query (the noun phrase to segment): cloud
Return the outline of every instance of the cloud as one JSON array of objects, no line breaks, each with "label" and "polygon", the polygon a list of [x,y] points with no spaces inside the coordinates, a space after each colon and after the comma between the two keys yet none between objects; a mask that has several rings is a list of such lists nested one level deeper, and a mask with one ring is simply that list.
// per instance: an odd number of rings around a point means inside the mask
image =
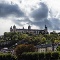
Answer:
[{"label": "cloud", "polygon": [[56,18],[49,18],[51,19],[46,19],[38,21],[30,21],[29,24],[30,22],[32,26],[33,25],[37,26],[41,29],[44,29],[44,26],[47,25],[48,29],[51,30],[60,30],[60,20]]},{"label": "cloud", "polygon": [[51,29],[52,27],[50,20],[46,19],[43,20],[41,21],[42,20],[38,21],[32,21],[30,22],[32,26],[33,25],[37,26],[41,29],[45,29],[44,28],[46,24],[48,28]]},{"label": "cloud", "polygon": [[24,16],[24,14],[18,6],[17,4],[12,4],[4,3],[0,3],[0,17],[7,17],[11,15],[13,16],[20,17]]},{"label": "cloud", "polygon": [[13,19],[12,21],[16,24],[20,26],[25,26],[23,25],[29,24],[27,25],[31,24],[31,22],[28,17],[23,18],[25,19],[20,18],[22,19]]},{"label": "cloud", "polygon": [[34,17],[34,20],[37,20],[35,21],[40,20],[46,18],[47,18],[48,14],[48,8],[46,4],[42,3],[38,4],[41,6],[39,8],[35,10],[30,14],[33,19]]},{"label": "cloud", "polygon": [[52,25],[52,29],[55,30],[60,30],[60,20],[57,18],[51,18],[50,21],[51,23],[50,24]]},{"label": "cloud", "polygon": [[[49,13],[48,15],[49,11],[48,6],[44,3],[40,3],[40,5],[39,3],[40,7],[32,12],[31,15],[31,17],[35,20],[30,22],[32,25],[38,26],[40,29],[43,29],[46,24],[48,28],[50,30],[60,30],[60,20],[57,18],[49,16],[51,17],[49,18],[48,19]],[[50,15],[52,14],[51,12]]]},{"label": "cloud", "polygon": [[[13,22],[17,24],[17,25],[24,26],[25,24],[38,26],[40,29],[44,29],[44,26],[47,25],[48,29],[51,30],[59,30],[60,29],[59,25],[60,27],[60,20],[57,18],[50,17],[50,20],[48,17],[49,10],[46,4],[42,3],[38,4],[40,5],[38,9],[37,7],[37,9],[32,11],[29,17],[27,15],[24,20],[20,20],[20,19],[13,20]],[[33,21],[28,18],[32,17],[34,20],[35,21]],[[50,14],[52,14],[51,12]],[[22,23],[24,24],[21,24]]]},{"label": "cloud", "polygon": [[48,28],[49,26],[50,30],[52,28],[51,23],[49,19],[47,19],[48,15],[48,8],[46,4],[41,2],[40,2],[39,6],[40,7],[35,10],[34,9],[30,15],[32,19],[33,17],[34,21],[29,22],[33,25],[40,27],[42,30],[46,24]]}]

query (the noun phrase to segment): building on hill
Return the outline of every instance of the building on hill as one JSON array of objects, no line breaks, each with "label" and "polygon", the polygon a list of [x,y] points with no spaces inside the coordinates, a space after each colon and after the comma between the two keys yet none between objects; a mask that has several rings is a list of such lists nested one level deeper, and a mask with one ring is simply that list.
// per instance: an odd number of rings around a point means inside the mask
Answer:
[{"label": "building on hill", "polygon": [[29,24],[28,29],[24,29],[24,27],[21,29],[17,29],[15,25],[12,27],[11,25],[10,30],[10,32],[18,32],[23,33],[27,33],[40,34],[48,34],[47,26],[45,24],[45,28],[43,30],[35,29],[31,29],[31,26]]},{"label": "building on hill", "polygon": [[54,51],[53,48],[52,44],[39,44],[41,45],[36,45],[36,49],[38,49],[36,51],[41,53],[42,52],[52,52],[52,51],[56,52],[57,50],[58,45],[54,44]]}]

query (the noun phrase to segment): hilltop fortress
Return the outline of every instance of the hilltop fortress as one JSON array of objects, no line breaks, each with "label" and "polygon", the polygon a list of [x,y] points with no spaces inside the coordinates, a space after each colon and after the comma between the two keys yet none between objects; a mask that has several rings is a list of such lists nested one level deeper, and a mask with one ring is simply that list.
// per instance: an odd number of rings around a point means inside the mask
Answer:
[{"label": "hilltop fortress", "polygon": [[43,30],[35,29],[31,29],[31,26],[29,24],[28,29],[24,29],[24,27],[21,29],[17,29],[15,25],[12,27],[11,25],[10,30],[10,32],[18,32],[23,33],[27,33],[40,34],[48,34],[47,26],[45,24],[45,28]]}]

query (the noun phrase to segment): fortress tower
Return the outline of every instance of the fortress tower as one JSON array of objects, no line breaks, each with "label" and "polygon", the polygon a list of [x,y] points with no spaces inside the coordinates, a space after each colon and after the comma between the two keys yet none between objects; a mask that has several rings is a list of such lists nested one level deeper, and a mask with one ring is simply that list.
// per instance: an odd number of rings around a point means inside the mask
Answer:
[{"label": "fortress tower", "polygon": [[45,34],[47,34],[48,33],[46,24],[45,26]]},{"label": "fortress tower", "polygon": [[10,32],[12,32],[13,28],[12,30],[12,25],[10,28]]},{"label": "fortress tower", "polygon": [[14,24],[13,28],[13,32],[16,32],[16,26]]},{"label": "fortress tower", "polygon": [[31,30],[31,26],[29,24],[28,29],[29,30]]}]

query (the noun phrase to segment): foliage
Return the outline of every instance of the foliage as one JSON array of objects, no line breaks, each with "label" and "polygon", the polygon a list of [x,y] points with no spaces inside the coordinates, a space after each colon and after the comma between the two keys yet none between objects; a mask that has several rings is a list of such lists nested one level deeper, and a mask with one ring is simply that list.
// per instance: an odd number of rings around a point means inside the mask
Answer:
[{"label": "foliage", "polygon": [[49,52],[45,53],[45,58],[46,60],[50,60],[51,58],[51,54],[52,53]]},{"label": "foliage", "polygon": [[[50,43],[58,44],[60,41],[60,34],[57,34],[56,32],[49,34],[40,34],[36,35],[32,34],[28,34],[17,32],[5,32],[3,37],[2,35],[2,39],[0,36],[0,46],[3,47],[10,47],[14,45],[16,44],[14,43],[20,44],[27,44],[25,43],[37,45],[42,44],[47,44],[45,43],[50,44],[48,43],[52,44]],[[3,43],[8,42],[10,41],[10,43],[6,44]],[[1,42],[2,42],[2,43],[1,44]],[[20,42],[21,43],[19,43],[19,42]]]},{"label": "foliage", "polygon": [[16,58],[10,54],[0,54],[0,60],[16,60]]},{"label": "foliage", "polygon": [[35,50],[35,49],[34,45],[30,44],[21,44],[23,45],[18,45],[15,50],[17,56],[19,56],[24,52],[34,52]]},{"label": "foliage", "polygon": [[58,46],[57,49],[57,51],[60,51],[60,46]]},{"label": "foliage", "polygon": [[44,60],[44,53],[39,53],[39,60]]},{"label": "foliage", "polygon": [[52,55],[52,59],[54,60],[58,60],[59,56],[59,53],[57,52],[53,52]]},{"label": "foliage", "polygon": [[26,53],[22,53],[21,57],[22,55],[22,60],[58,60],[59,58],[59,53],[57,52],[50,53],[52,52],[43,53],[31,52],[24,52]]}]

